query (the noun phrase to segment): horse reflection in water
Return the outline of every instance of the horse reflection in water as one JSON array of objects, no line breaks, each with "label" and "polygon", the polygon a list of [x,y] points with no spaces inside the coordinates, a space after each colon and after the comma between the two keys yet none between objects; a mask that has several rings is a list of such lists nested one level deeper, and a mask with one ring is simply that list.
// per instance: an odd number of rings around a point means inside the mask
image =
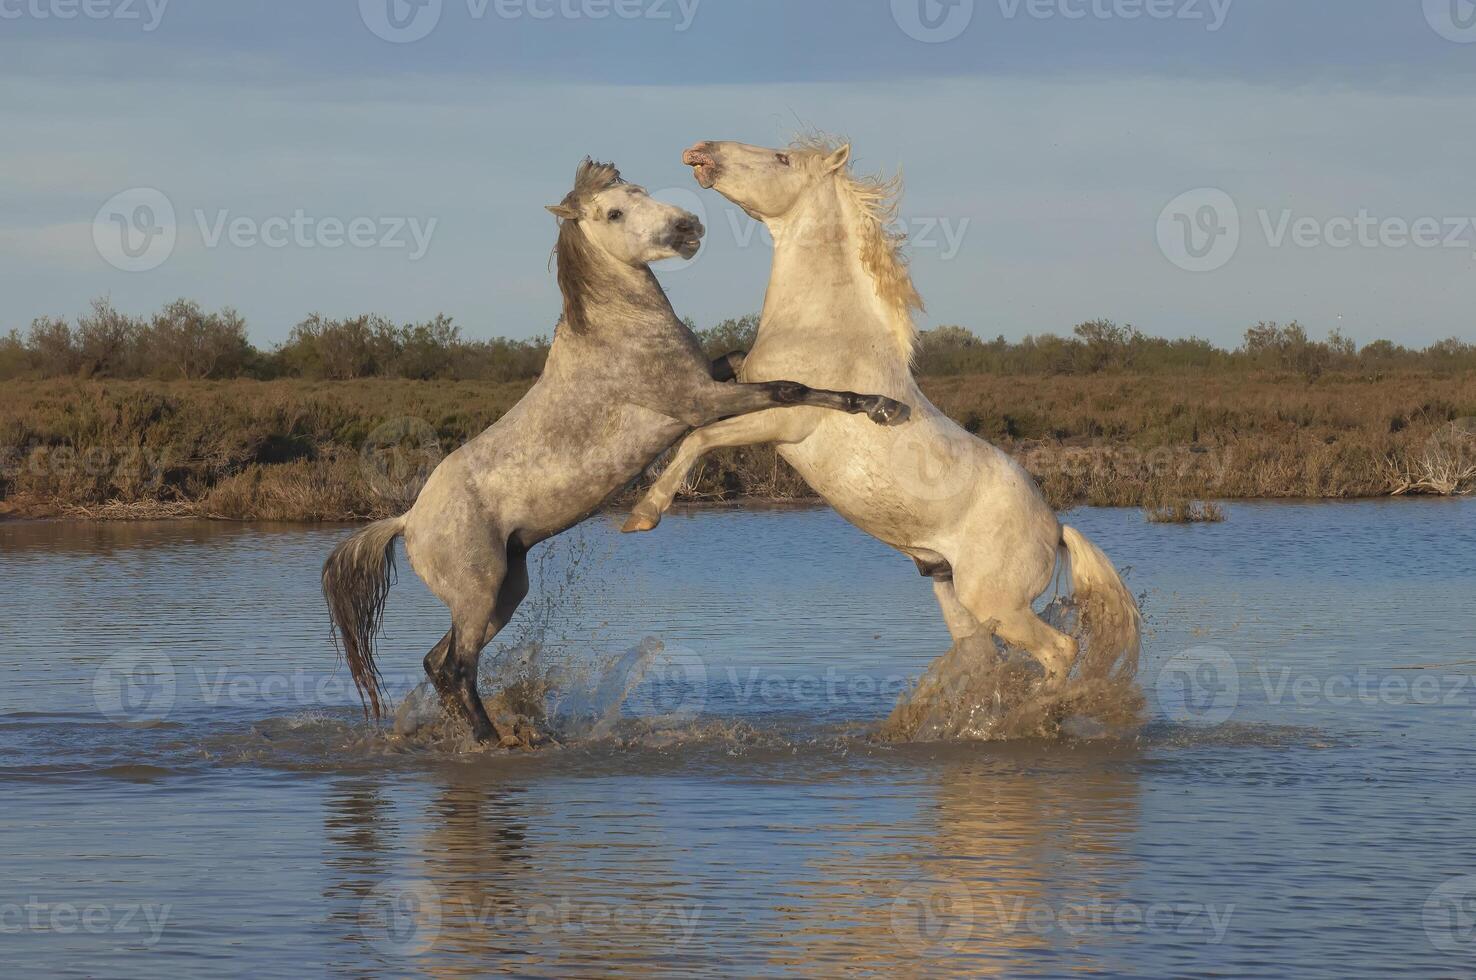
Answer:
[{"label": "horse reflection in water", "polygon": [[[1138,872],[1129,846],[1139,828],[1139,788],[1129,749],[1078,749],[1079,758],[1038,757],[1037,749],[1021,746],[1019,758],[978,757],[952,746],[916,799],[920,811],[902,826],[930,828],[905,841],[893,838],[861,853],[852,847],[813,866],[803,894],[786,895],[785,908],[804,908],[803,918],[762,939],[777,944],[770,966],[843,962],[855,970],[909,976],[931,961],[972,976],[1016,976],[1041,970],[1041,951],[1073,940],[1083,922],[1079,910],[1113,909],[1127,900]],[[857,821],[874,820],[864,796],[855,801]],[[898,760],[927,767],[924,759]]]},{"label": "horse reflection in water", "polygon": [[[1139,872],[1129,845],[1139,832],[1139,794],[1133,749],[1098,745],[1050,751],[1038,745],[1000,746],[987,755],[959,746],[901,748],[895,763],[918,777],[910,792],[880,798],[854,786],[833,758],[756,757],[740,768],[756,780],[691,784],[662,775],[666,765],[688,768],[708,757],[701,752],[682,761],[609,760],[557,782],[528,783],[469,766],[446,771],[415,822],[372,782],[333,799],[327,819],[331,870],[346,883],[329,891],[343,909],[345,961],[437,976],[481,976],[489,972],[638,974],[721,963],[732,972],[859,970],[907,974],[934,955],[965,963],[971,975],[1014,975],[1040,966],[1041,949],[1096,938],[1093,923],[1063,918],[1073,909],[1113,908],[1126,901]],[[775,811],[763,824],[734,828],[719,817],[732,793],[762,810],[762,784],[787,772],[789,763],[813,774],[815,791],[801,811]],[[702,846],[714,836],[736,836],[752,848],[740,867]],[[741,944],[731,942],[734,921],[743,922]],[[594,774],[610,762],[609,779]]]},{"label": "horse reflection in water", "polygon": [[[490,970],[547,972],[565,964],[599,965],[604,970],[674,958],[671,951],[685,947],[695,954],[701,945],[691,942],[701,903],[675,903],[646,881],[671,880],[676,869],[653,866],[651,852],[659,851],[659,839],[643,840],[642,875],[624,879],[591,873],[582,859],[590,844],[586,827],[576,839],[564,836],[556,804],[530,801],[528,790],[468,767],[446,774],[446,782],[428,801],[418,829],[391,818],[389,801],[374,787],[360,788],[336,799],[327,821],[330,839],[342,849],[327,862],[353,884],[328,890],[329,896],[347,900],[345,943],[386,967],[443,976],[483,976]],[[609,829],[612,840],[628,836],[629,825]]]}]

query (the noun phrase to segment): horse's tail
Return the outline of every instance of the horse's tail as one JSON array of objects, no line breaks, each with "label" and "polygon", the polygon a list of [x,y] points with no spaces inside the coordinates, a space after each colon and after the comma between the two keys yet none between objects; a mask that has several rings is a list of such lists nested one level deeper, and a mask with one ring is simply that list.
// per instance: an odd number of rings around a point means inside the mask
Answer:
[{"label": "horse's tail", "polygon": [[373,523],[338,545],[326,561],[322,573],[322,588],[332,618],[334,642],[340,643],[367,716],[380,717],[382,676],[374,660],[374,641],[381,628],[383,610],[394,575],[394,539],[404,533],[404,516]]},{"label": "horse's tail", "polygon": [[1062,541],[1070,557],[1072,582],[1082,635],[1086,641],[1086,651],[1080,662],[1082,677],[1111,677],[1130,678],[1136,673],[1140,650],[1142,620],[1137,604],[1107,556],[1074,528],[1062,526]]}]

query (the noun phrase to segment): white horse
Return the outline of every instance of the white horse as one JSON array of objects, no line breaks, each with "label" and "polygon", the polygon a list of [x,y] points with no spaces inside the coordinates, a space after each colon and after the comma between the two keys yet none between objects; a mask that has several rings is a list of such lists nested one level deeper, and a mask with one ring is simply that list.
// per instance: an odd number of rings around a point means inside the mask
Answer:
[{"label": "white horse", "polygon": [[1087,649],[1078,672],[1083,676],[1131,676],[1136,669],[1142,620],[1135,602],[1106,556],[1074,529],[1061,525],[1028,473],[1004,452],[965,431],[928,402],[912,376],[911,363],[917,335],[912,313],[922,306],[889,225],[895,218],[900,182],[852,177],[848,166],[850,147],[813,140],[780,150],[730,142],[700,142],[683,155],[702,187],[715,189],[768,227],[774,242],[774,260],[757,339],[739,374],[746,382],[788,377],[812,386],[879,392],[914,407],[910,421],[888,429],[833,412],[804,408],[759,412],[713,424],[687,435],[664,473],[633,511],[625,531],[654,529],[696,461],[712,449],[769,442],[845,519],[914,559],[923,574],[931,577],[947,626],[957,642],[985,629],[1037,659],[1051,684],[1063,683],[1077,661],[1078,642],[1040,619],[1032,605],[1050,585],[1062,547],[1070,557],[1071,579]]}]

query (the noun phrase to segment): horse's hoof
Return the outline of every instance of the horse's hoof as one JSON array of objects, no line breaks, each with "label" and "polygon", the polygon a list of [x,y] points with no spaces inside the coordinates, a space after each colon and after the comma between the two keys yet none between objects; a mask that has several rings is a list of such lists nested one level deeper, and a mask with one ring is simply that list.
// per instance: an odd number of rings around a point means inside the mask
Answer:
[{"label": "horse's hoof", "polygon": [[890,426],[902,424],[910,417],[911,410],[909,406],[893,399],[878,397],[867,412],[868,417],[876,424]]},{"label": "horse's hoof", "polygon": [[621,529],[623,533],[635,533],[652,531],[658,526],[660,518],[647,516],[638,512],[633,512]]}]

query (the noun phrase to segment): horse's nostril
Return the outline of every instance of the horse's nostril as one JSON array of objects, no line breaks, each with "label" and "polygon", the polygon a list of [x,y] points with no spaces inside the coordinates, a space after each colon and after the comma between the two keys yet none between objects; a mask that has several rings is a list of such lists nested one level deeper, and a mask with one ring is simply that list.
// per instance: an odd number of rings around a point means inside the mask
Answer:
[{"label": "horse's nostril", "polygon": [[692,220],[682,219],[677,221],[675,228],[679,233],[686,234],[691,234],[695,232],[695,224]]}]

